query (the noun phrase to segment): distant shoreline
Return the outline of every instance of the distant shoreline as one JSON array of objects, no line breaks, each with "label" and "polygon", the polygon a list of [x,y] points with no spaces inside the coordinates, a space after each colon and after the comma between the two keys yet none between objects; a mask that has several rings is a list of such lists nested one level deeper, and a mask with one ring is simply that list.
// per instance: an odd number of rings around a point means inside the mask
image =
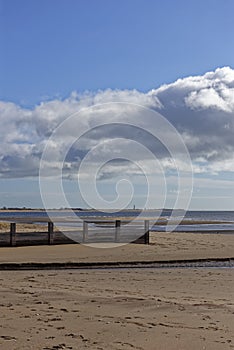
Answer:
[{"label": "distant shoreline", "polygon": [[[32,209],[29,208],[25,209],[17,208],[14,208],[10,209],[0,209],[0,212],[47,212],[47,211],[51,212],[56,211],[60,212],[77,211],[84,212],[82,211],[89,212],[95,212],[99,211],[101,212],[105,212],[105,210],[99,209],[91,209],[73,208],[68,208],[56,209],[58,208],[50,209],[46,209],[40,208],[36,209],[32,208]],[[116,209],[116,212],[121,211],[138,212],[140,212],[144,209],[120,209],[122,210]],[[147,211],[161,211],[161,209],[147,209]],[[171,210],[169,209],[162,209],[165,210]]]}]

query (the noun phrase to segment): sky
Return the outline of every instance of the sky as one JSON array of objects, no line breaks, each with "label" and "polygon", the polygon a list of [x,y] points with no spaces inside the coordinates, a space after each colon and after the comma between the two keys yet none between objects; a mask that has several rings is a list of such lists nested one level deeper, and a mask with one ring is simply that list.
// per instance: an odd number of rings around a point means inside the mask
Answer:
[{"label": "sky", "polygon": [[[233,23],[234,4],[233,0],[176,0],[119,0],[41,0],[0,0],[0,144],[0,206],[43,207],[39,186],[39,173],[40,163],[47,146],[45,177],[49,180],[50,206],[57,207],[66,205],[58,195],[58,189],[55,185],[59,169],[63,166],[63,187],[69,204],[76,207],[99,206],[94,200],[94,193],[90,183],[95,167],[101,167],[96,179],[98,189],[110,207],[120,205],[143,207],[147,196],[147,184],[151,183],[152,197],[147,205],[153,207],[180,205],[199,210],[234,210],[234,54]],[[191,203],[186,203],[190,193],[188,164],[179,151],[172,158],[167,149],[170,143],[175,150],[182,139],[190,155],[194,182]],[[154,135],[159,132],[160,118],[158,112],[167,122],[167,138],[163,144],[148,134],[150,129]],[[180,172],[184,202],[176,203],[178,170]],[[77,184],[78,169],[83,169],[80,179],[87,194],[82,197]],[[52,139],[48,147],[48,140],[62,123],[63,127],[61,134]],[[119,189],[123,203],[113,202]],[[80,140],[76,140],[79,130],[88,131]],[[167,196],[163,192],[162,181],[166,182]],[[80,168],[81,162],[89,157],[85,167]],[[66,122],[67,118],[75,113],[76,117]],[[129,121],[135,126],[122,126]],[[97,112],[96,103],[101,105]],[[69,146],[68,153],[63,152]]]}]

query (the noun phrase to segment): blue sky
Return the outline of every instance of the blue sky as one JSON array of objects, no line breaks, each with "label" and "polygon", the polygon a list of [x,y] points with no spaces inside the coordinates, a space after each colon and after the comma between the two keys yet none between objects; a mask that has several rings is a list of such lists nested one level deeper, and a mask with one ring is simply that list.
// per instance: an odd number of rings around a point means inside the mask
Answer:
[{"label": "blue sky", "polygon": [[[0,102],[2,106],[0,110],[1,129],[6,131],[1,141],[0,168],[0,206],[41,206],[35,163],[39,162],[35,155],[40,153],[45,140],[45,135],[64,118],[79,108],[81,103],[86,106],[99,102],[121,101],[139,103],[155,109],[156,100],[163,105],[163,114],[181,132],[192,155],[192,161],[196,168],[194,193],[191,205],[192,209],[234,209],[234,196],[233,187],[234,171],[230,163],[234,154],[232,146],[233,104],[234,30],[234,2],[230,0],[186,0],[122,0],[118,1],[110,0],[33,0],[0,0],[0,44],[1,48],[0,67]],[[66,191],[71,195],[72,206],[85,206],[81,199],[74,198],[74,181],[66,181]],[[138,197],[134,199],[137,206],[142,206],[142,186],[138,183]],[[198,76],[199,88],[190,88],[192,76]],[[215,93],[225,86],[225,90],[220,101]],[[107,197],[109,182],[100,186]],[[226,155],[221,169],[219,151]],[[173,82],[183,78],[191,80],[185,80],[174,87]],[[208,130],[218,123],[213,133]],[[212,72],[212,77],[208,76],[206,72]],[[180,103],[182,97],[186,105]],[[194,118],[199,120],[199,128]],[[173,193],[173,185],[168,189]],[[201,131],[206,129],[206,135]],[[166,86],[162,92],[162,85]],[[225,130],[221,131],[223,125]]]},{"label": "blue sky", "polygon": [[221,66],[234,66],[234,49],[233,40],[234,24],[233,20],[234,4],[233,0],[189,0],[167,0],[163,1],[151,0],[82,0],[31,1],[1,0],[1,46],[2,50],[0,72],[1,78],[0,99],[17,102],[22,105],[31,106],[47,98],[68,96],[72,90],[78,91],[104,89],[108,88],[148,90],[189,75],[197,75]]}]

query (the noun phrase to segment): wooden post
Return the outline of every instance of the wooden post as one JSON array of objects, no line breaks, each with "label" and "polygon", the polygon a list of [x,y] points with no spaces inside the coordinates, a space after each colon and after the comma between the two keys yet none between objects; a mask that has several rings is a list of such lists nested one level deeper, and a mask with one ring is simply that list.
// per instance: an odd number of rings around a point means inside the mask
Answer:
[{"label": "wooden post", "polygon": [[145,244],[149,244],[149,220],[145,220],[144,223],[144,242]]},{"label": "wooden post", "polygon": [[120,220],[116,220],[115,223],[115,242],[119,242],[120,238],[120,230],[121,222]]},{"label": "wooden post", "polygon": [[87,240],[88,236],[88,223],[89,222],[83,221],[83,242],[84,244]]},{"label": "wooden post", "polygon": [[16,223],[10,223],[10,246],[16,246]]},{"label": "wooden post", "polygon": [[51,245],[54,243],[54,226],[53,222],[48,222],[48,244]]}]

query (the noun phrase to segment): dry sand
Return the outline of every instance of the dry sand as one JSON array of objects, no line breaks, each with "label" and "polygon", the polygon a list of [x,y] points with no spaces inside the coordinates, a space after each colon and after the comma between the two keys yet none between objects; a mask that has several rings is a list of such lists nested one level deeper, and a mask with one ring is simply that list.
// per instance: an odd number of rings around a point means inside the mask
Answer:
[{"label": "dry sand", "polygon": [[1,272],[0,276],[1,310],[0,333],[0,348],[6,350],[51,350],[60,349],[125,350],[135,349],[142,350],[196,350],[200,349],[213,350],[234,349],[234,269],[136,269],[118,270],[99,270],[35,271]]},{"label": "dry sand", "polygon": [[[124,245],[114,249],[102,248],[99,249],[77,244],[53,246],[42,246],[7,248],[0,248],[0,262],[69,262],[77,262],[116,261],[140,261],[180,259],[219,258],[234,258],[234,234],[220,234],[164,233],[151,233],[150,238],[151,245],[140,245],[132,244]],[[100,243],[99,247],[105,246]]]},{"label": "dry sand", "polygon": [[[122,350],[225,350],[234,348],[234,269],[201,268],[193,269],[131,269],[40,271],[0,271],[0,309],[1,313],[0,328],[0,350],[54,350],[59,349]],[[151,233],[151,245],[128,245],[113,249],[99,249],[78,245],[46,246],[7,248],[0,248],[0,262],[55,262],[138,261],[203,258],[230,258],[234,256],[234,234]]]}]

